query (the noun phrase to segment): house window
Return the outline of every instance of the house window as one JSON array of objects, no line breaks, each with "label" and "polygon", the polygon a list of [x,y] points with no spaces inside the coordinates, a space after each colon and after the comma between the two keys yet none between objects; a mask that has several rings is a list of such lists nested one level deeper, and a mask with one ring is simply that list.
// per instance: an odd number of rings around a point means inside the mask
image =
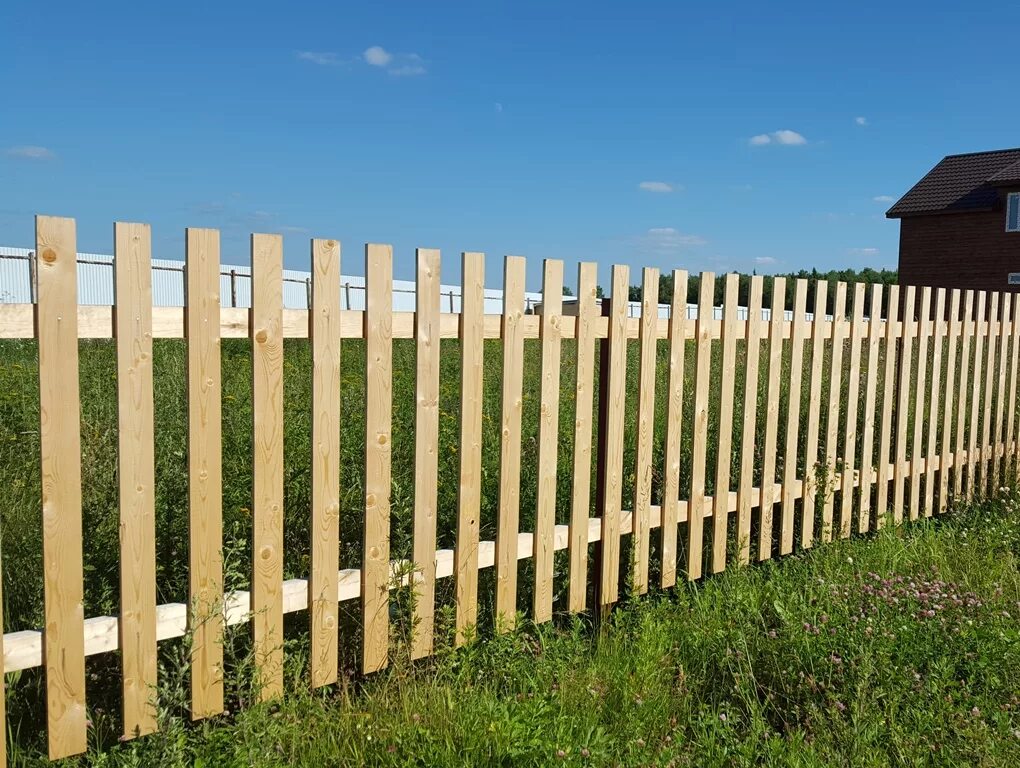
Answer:
[{"label": "house window", "polygon": [[1006,232],[1020,232],[1020,192],[1010,192],[1007,197],[1007,211]]}]

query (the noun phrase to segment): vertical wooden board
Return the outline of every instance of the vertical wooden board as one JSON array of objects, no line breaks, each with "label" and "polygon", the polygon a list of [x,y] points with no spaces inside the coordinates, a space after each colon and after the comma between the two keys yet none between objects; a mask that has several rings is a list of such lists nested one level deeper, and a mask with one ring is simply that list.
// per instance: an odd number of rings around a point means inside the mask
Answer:
[{"label": "vertical wooden board", "polygon": [[1014,294],[1013,299],[1013,322],[1011,333],[1009,388],[1007,400],[1007,413],[1006,430],[1007,472],[1017,473],[1017,459],[1020,453],[1017,449],[1017,442],[1015,432],[1015,419],[1017,407],[1017,395],[1018,365],[1020,361],[1020,294]]},{"label": "vertical wooden board", "polygon": [[283,393],[282,282],[282,236],[254,234],[251,239],[252,277],[252,310],[253,484],[252,598],[253,659],[255,663],[260,700],[268,700],[283,695],[283,611],[282,594],[283,572]]},{"label": "vertical wooden board", "polygon": [[588,530],[591,502],[591,453],[593,426],[592,422],[594,387],[594,366],[595,346],[594,323],[597,307],[597,263],[580,263],[578,273],[578,313],[575,337],[576,346],[575,414],[572,501],[568,543],[569,573],[568,610],[572,613],[582,612],[586,606]]},{"label": "vertical wooden board", "polygon": [[981,414],[981,401],[984,343],[988,328],[987,319],[987,293],[980,290],[977,294],[977,308],[974,324],[975,341],[974,346],[974,359],[972,368],[970,416],[967,433],[968,441],[965,493],[968,500],[973,498],[976,490],[976,477],[980,454],[979,447],[979,438]]},{"label": "vertical wooden board", "polygon": [[659,271],[653,268],[645,268],[643,272],[642,289],[642,305],[639,329],[640,348],[639,355],[639,373],[637,415],[637,441],[635,455],[635,479],[633,513],[633,587],[640,594],[647,593],[649,568],[653,448],[652,444],[654,421],[656,360],[657,346],[658,299]]},{"label": "vertical wooden board", "polygon": [[435,630],[436,557],[437,533],[440,369],[440,253],[437,249],[417,249],[416,313],[415,319],[416,368],[415,474],[413,559],[419,578],[416,587],[414,636],[411,645],[411,657],[415,659],[430,655],[433,649]]},{"label": "vertical wooden board", "polygon": [[713,502],[713,534],[712,573],[718,573],[725,569],[728,532],[732,455],[734,376],[736,354],[737,316],[739,277],[736,273],[728,273],[725,278],[723,313],[721,328],[722,362],[720,388],[720,413],[717,442],[717,461]]},{"label": "vertical wooden board", "polygon": [[883,392],[877,475],[877,484],[875,518],[875,525],[879,530],[884,526],[889,510],[888,506],[890,475],[890,454],[892,443],[892,417],[895,392],[895,380],[897,357],[897,339],[900,334],[898,326],[900,287],[892,284],[889,288],[889,295],[884,328],[884,357]]},{"label": "vertical wooden board", "polygon": [[938,510],[941,514],[948,508],[949,479],[949,467],[953,458],[950,452],[953,420],[955,383],[958,371],[957,358],[957,350],[960,327],[959,317],[961,300],[960,289],[952,289],[950,296],[950,307],[947,324],[948,340],[946,354],[946,367],[944,405],[942,415],[941,456],[939,472],[939,487]]},{"label": "vertical wooden board", "polygon": [[925,489],[922,509],[926,517],[932,516],[934,509],[934,491],[936,480],[934,459],[937,449],[937,436],[940,411],[940,400],[942,388],[942,367],[945,319],[945,288],[938,288],[935,294],[934,324],[928,323],[927,332],[933,339],[932,364],[932,376],[930,386],[930,401],[927,419],[928,429],[925,469]]},{"label": "vertical wooden board", "polygon": [[188,362],[189,476],[189,533],[190,547],[189,628],[192,633],[191,661],[192,667],[192,718],[199,719],[222,713],[224,709],[222,634],[223,630],[222,505],[221,374],[220,339],[219,231],[188,228],[186,232],[186,325]]},{"label": "vertical wooden board", "polygon": [[756,441],[757,411],[759,384],[759,366],[761,342],[764,332],[762,316],[763,277],[751,276],[746,337],[745,383],[741,445],[740,475],[737,500],[738,514],[737,533],[740,563],[747,564],[750,559],[752,510],[756,502],[760,503],[760,496],[754,498],[754,465]]},{"label": "vertical wooden board", "polygon": [[918,349],[916,378],[913,390],[913,437],[911,441],[909,515],[910,520],[918,519],[920,511],[920,499],[923,458],[923,429],[926,416],[925,405],[928,347],[931,334],[930,323],[931,288],[925,285],[921,290],[921,302],[918,313],[917,330]]},{"label": "vertical wooden board", "polygon": [[73,219],[36,216],[36,238],[38,297],[36,308],[39,366],[39,388],[45,628],[43,636],[43,657],[46,674],[48,740],[49,758],[56,759],[84,752],[86,746],[80,427],[76,274],[76,227]]},{"label": "vertical wooden board", "polygon": [[1005,437],[1003,432],[1005,421],[1005,399],[1008,363],[1008,342],[1012,329],[1011,308],[1011,296],[1005,293],[1002,297],[1002,319],[999,332],[997,336],[998,356],[997,370],[998,380],[996,391],[995,414],[991,444],[993,458],[989,493],[996,493],[1001,484],[1006,481],[1001,472],[1005,451]]},{"label": "vertical wooden board", "polygon": [[157,678],[154,427],[152,347],[151,233],[148,225],[116,223],[114,230],[115,331],[117,351],[118,423],[118,469],[120,516],[120,612],[118,628],[123,671],[122,685],[123,736],[130,738],[154,732],[157,728],[154,695]]},{"label": "vertical wooden board", "polygon": [[481,451],[482,429],[484,300],[484,254],[465,252],[462,257],[462,272],[463,278],[460,337],[462,358],[460,456],[460,469],[455,556],[456,600],[456,642],[461,645],[471,637],[477,623],[479,526],[481,497]]},{"label": "vertical wooden board", "polygon": [[711,384],[711,364],[714,286],[715,274],[704,271],[701,275],[696,331],[696,355],[695,396],[693,418],[693,439],[691,477],[691,494],[688,506],[688,580],[701,578],[704,542],[705,482],[709,420],[709,396]]},{"label": "vertical wooden board", "polygon": [[622,486],[627,348],[626,321],[628,304],[629,270],[626,265],[614,265],[612,272],[612,289],[608,330],[608,381],[607,392],[599,396],[608,398],[605,441],[605,490],[602,508],[600,602],[602,607],[615,603],[618,599],[619,583]]},{"label": "vertical wooden board", "polygon": [[992,292],[990,299],[990,309],[986,325],[987,348],[985,357],[984,382],[984,390],[981,425],[981,446],[979,450],[980,464],[980,485],[978,489],[983,495],[994,491],[989,482],[989,478],[992,456],[991,427],[996,365],[996,341],[999,334],[999,292]]},{"label": "vertical wooden board", "polygon": [[536,507],[534,546],[535,581],[533,613],[537,624],[552,619],[553,597],[554,544],[557,480],[561,339],[561,327],[563,276],[563,261],[548,259],[544,261],[542,314],[540,318],[541,368],[541,395],[539,425],[537,502]]},{"label": "vertical wooden board", "polygon": [[338,645],[339,641],[338,580],[340,541],[340,414],[341,359],[340,311],[341,247],[337,240],[313,239],[311,245],[312,295],[310,325],[312,364],[311,485],[311,571],[309,583],[310,629],[311,654],[310,659],[311,685],[317,687],[336,682],[338,675]]},{"label": "vertical wooden board", "polygon": [[836,483],[838,463],[836,454],[839,424],[843,350],[845,337],[845,322],[847,285],[843,282],[837,282],[834,308],[832,316],[832,347],[830,361],[828,409],[825,450],[825,497],[823,501],[821,538],[823,542],[831,542],[834,510],[834,490]]},{"label": "vertical wooden board", "polygon": [[[0,672],[0,768],[6,768],[7,764],[7,729],[6,706],[6,676]],[[4,642],[3,638],[4,634],[2,616],[2,611],[0,611],[0,659],[4,658]],[[2,583],[2,574],[0,574],[0,606],[3,606]],[[34,279],[32,285],[36,285]]]},{"label": "vertical wooden board", "polygon": [[671,300],[669,330],[669,362],[667,416],[664,455],[664,482],[661,512],[662,588],[675,586],[676,576],[680,481],[680,468],[686,337],[688,273],[684,270],[673,270],[673,293]]},{"label": "vertical wooden board", "polygon": [[962,347],[959,365],[960,377],[957,395],[958,400],[957,407],[956,439],[953,466],[953,491],[954,501],[963,498],[963,480],[965,473],[965,447],[967,443],[967,433],[966,429],[970,388],[971,355],[970,354],[971,338],[974,332],[973,319],[974,292],[969,290],[965,292],[964,305],[964,314],[961,327],[962,337]]},{"label": "vertical wooden board", "polygon": [[797,491],[803,491],[803,483],[797,483],[799,435],[804,349],[806,334],[806,300],[807,280],[798,279],[795,284],[793,320],[791,326],[791,360],[786,428],[786,440],[783,473],[783,486],[781,512],[780,554],[785,555],[793,551],[795,508]]},{"label": "vertical wooden board", "polygon": [[384,668],[388,660],[389,606],[389,550],[392,458],[392,246],[370,243],[366,248],[366,307],[364,317],[364,332],[366,353],[365,478],[365,508],[362,575],[363,633],[362,671],[367,674]]},{"label": "vertical wooden board", "polygon": [[817,488],[817,466],[823,370],[824,344],[827,334],[827,325],[825,321],[828,287],[827,281],[816,281],[815,286],[815,301],[811,331],[812,348],[807,430],[805,452],[805,474],[802,487],[802,510],[801,533],[802,546],[809,549],[813,544]]},{"label": "vertical wooden board", "polygon": [[855,282],[850,339],[850,354],[847,387],[848,392],[846,424],[844,434],[843,465],[842,471],[839,521],[840,537],[845,539],[851,534],[856,465],[856,450],[858,431],[858,416],[860,389],[861,352],[863,333],[863,306],[865,298],[865,284]]},{"label": "vertical wooden board", "polygon": [[875,408],[879,363],[880,343],[883,326],[880,320],[883,290],[881,284],[873,284],[872,289],[868,328],[868,347],[864,407],[858,522],[858,532],[866,532],[870,529],[871,497],[872,486],[875,473],[873,464],[875,443]]},{"label": "vertical wooden board", "polygon": [[507,256],[504,263],[504,283],[502,333],[503,350],[500,476],[498,530],[496,536],[496,626],[498,631],[513,629],[516,621],[521,461],[521,443],[523,368],[524,339],[521,324],[524,311],[526,262],[523,257]]},{"label": "vertical wooden board", "polygon": [[908,426],[910,422],[909,410],[911,387],[912,349],[913,339],[916,333],[915,312],[915,286],[906,286],[905,292],[904,311],[902,317],[901,352],[899,364],[898,399],[896,413],[896,430],[895,457],[893,473],[894,490],[893,495],[893,519],[897,525],[902,522],[905,502],[905,485],[907,477],[907,456]]},{"label": "vertical wooden board", "polygon": [[783,349],[783,330],[785,322],[785,278],[775,277],[773,285],[773,293],[769,324],[769,355],[765,433],[763,451],[763,464],[761,484],[760,521],[758,559],[762,561],[771,557],[773,533],[773,514],[776,501],[775,487],[778,446],[777,442],[781,388],[781,380]]}]

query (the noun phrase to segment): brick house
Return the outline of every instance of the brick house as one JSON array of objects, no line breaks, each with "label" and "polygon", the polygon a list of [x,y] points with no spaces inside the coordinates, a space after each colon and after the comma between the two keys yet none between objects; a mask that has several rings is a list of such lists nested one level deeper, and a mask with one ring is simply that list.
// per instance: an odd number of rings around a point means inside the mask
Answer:
[{"label": "brick house", "polygon": [[1020,148],[946,156],[887,212],[887,218],[900,218],[899,282],[905,285],[970,288],[999,291],[1020,291],[1020,152]]}]

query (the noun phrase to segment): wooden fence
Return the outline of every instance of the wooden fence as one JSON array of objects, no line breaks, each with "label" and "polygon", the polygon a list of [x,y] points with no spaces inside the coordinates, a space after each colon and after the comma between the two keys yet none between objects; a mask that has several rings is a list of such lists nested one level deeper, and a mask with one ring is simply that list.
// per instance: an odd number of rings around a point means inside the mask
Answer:
[{"label": "wooden fence", "polygon": [[[714,275],[703,273],[697,320],[686,317],[687,273],[674,271],[672,317],[657,318],[658,271],[643,270],[643,316],[626,317],[629,270],[613,266],[610,299],[598,310],[596,264],[579,265],[579,316],[562,316],[563,263],[545,261],[543,315],[524,314],[525,260],[505,259],[503,315],[484,315],[484,256],[463,253],[463,312],[440,314],[440,252],[417,250],[417,311],[394,314],[391,302],[393,253],[387,245],[366,245],[367,309],[340,310],[340,244],[332,239],[311,241],[312,310],[282,309],[282,239],[274,235],[252,235],[253,306],[251,310],[220,307],[220,241],[216,230],[186,230],[187,307],[152,307],[149,226],[115,225],[115,307],[77,306],[75,223],[69,219],[37,217],[37,304],[0,306],[0,337],[38,340],[46,628],[3,635],[5,671],[45,667],[49,754],[54,759],[86,750],[85,657],[119,649],[122,660],[123,732],[128,739],[156,730],[157,642],[191,633],[191,707],[196,720],[224,711],[223,626],[250,623],[263,699],[283,694],[283,615],[307,610],[311,637],[310,686],[328,685],[338,679],[339,604],[361,599],[363,672],[385,668],[389,653],[389,592],[412,569],[417,598],[412,658],[433,653],[436,580],[455,578],[457,642],[468,639],[478,618],[479,569],[495,567],[497,629],[512,628],[518,603],[517,560],[534,558],[533,620],[544,623],[554,615],[554,554],[567,549],[566,611],[610,607],[621,595],[621,571],[637,593],[648,591],[652,549],[661,588],[756,560],[945,510],[952,501],[991,491],[1016,470],[1016,404],[1020,295],[922,288],[816,284],[809,318],[805,280],[792,285],[792,320],[786,319],[786,283],[775,280],[770,320],[763,320],[761,276],[752,280],[748,320],[737,320],[737,276],[726,275],[722,320],[713,319]],[[83,562],[78,339],[113,337],[117,347],[121,567],[119,616],[83,616]],[[152,338],[187,339],[190,603],[156,605]],[[222,552],[220,339],[250,338],[253,364],[253,534],[250,590],[223,594]],[[310,338],[312,350],[311,564],[308,579],[283,580],[283,339]],[[363,567],[339,571],[340,348],[346,338],[366,340]],[[413,567],[390,558],[392,339],[414,338],[417,350]],[[440,339],[459,338],[462,358],[459,496],[454,550],[437,550],[437,517]],[[500,339],[503,363],[498,531],[494,541],[479,541],[483,356],[485,339]],[[541,340],[541,388],[535,530],[519,532],[524,340]],[[555,524],[560,385],[574,389],[577,401],[569,524]],[[639,340],[635,467],[624,467],[627,349],[630,339]],[[689,498],[681,499],[682,409],[694,409]],[[653,468],[655,398],[665,398],[667,413],[661,466]],[[562,339],[577,339],[576,381],[560,381]],[[656,391],[656,352],[663,339],[669,350],[667,391]],[[742,423],[734,424],[734,385],[743,386]],[[623,501],[624,474],[634,471],[634,498]],[[694,364],[693,391],[685,391],[685,365]],[[712,437],[718,440],[716,467],[708,465]],[[621,537],[631,536],[630,556],[622,559]],[[653,504],[653,469],[662,482]],[[713,375],[712,356],[719,354],[721,375]]]}]

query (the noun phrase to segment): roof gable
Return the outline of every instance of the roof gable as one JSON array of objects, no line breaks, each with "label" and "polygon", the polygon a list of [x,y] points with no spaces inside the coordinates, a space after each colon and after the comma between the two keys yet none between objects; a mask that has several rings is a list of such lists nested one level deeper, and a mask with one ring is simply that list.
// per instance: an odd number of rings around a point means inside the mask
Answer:
[{"label": "roof gable", "polygon": [[1014,149],[946,156],[894,205],[885,214],[891,218],[922,214],[960,212],[992,209],[997,202],[999,193],[996,185],[1020,181],[1020,148]]}]

